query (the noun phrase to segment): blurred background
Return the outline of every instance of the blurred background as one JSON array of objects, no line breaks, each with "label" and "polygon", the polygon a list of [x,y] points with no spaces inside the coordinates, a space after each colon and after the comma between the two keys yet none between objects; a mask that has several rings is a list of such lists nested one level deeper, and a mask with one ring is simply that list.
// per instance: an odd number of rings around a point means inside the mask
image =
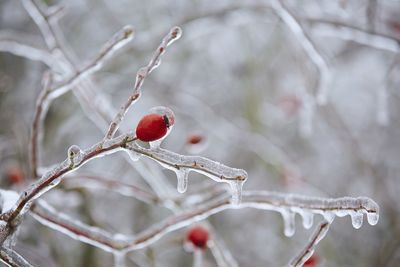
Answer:
[{"label": "blurred background", "polygon": [[[96,56],[103,44],[124,25],[131,24],[135,29],[135,38],[91,77],[92,90],[86,95],[88,102],[82,101],[82,92],[77,89],[54,100],[45,119],[42,153],[42,166],[50,166],[65,159],[68,147],[75,144],[85,149],[101,139],[107,127],[93,108],[102,110],[111,117],[132,91],[137,69],[146,65],[163,37],[176,24],[183,29],[183,37],[170,47],[162,59],[162,64],[145,81],[141,100],[133,106],[121,126],[124,131],[134,130],[138,120],[154,106],[168,106],[175,112],[176,124],[162,147],[181,154],[199,154],[233,167],[245,169],[250,176],[243,189],[268,190],[323,197],[368,196],[380,204],[380,222],[372,228],[365,222],[361,229],[354,230],[349,217],[337,218],[316,251],[320,266],[400,266],[399,182],[400,166],[400,75],[400,2],[393,0],[282,1],[284,6],[268,1],[112,1],[98,0],[36,1],[43,5],[65,5],[65,15],[59,19],[59,32],[64,52],[75,66],[80,66]],[[30,183],[28,154],[30,129],[43,74],[49,68],[45,64],[0,51],[0,163],[1,188],[19,190]],[[302,248],[313,230],[304,230],[298,217],[295,236],[288,238],[283,235],[282,218],[278,213],[252,209],[226,210],[208,219],[240,266],[283,266]],[[162,206],[150,205],[108,190],[87,188],[82,184],[65,182],[43,196],[49,203],[76,219],[115,232],[134,234],[170,215],[171,211]],[[113,266],[112,254],[77,241],[42,225],[28,215],[20,229],[16,249],[36,266]],[[130,164],[120,152],[91,162],[71,176],[94,176],[135,185],[151,192],[147,180],[159,181],[166,198],[186,198],[197,188],[216,184],[203,176],[191,173],[188,192],[181,196],[174,190],[176,179],[174,173],[147,159]],[[126,266],[191,266],[193,254],[183,249],[186,228],[171,233],[147,248],[129,253]],[[0,49],[2,40],[16,32],[32,46],[47,50],[42,35],[20,1],[4,0],[0,2]],[[218,266],[208,250],[205,266]]]}]

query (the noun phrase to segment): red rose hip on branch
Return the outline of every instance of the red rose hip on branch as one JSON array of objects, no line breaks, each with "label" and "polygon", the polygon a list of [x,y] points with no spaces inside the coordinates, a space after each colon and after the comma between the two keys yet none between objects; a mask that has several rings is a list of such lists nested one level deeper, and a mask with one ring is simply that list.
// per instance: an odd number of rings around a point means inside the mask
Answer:
[{"label": "red rose hip on branch", "polygon": [[168,130],[173,126],[174,122],[174,116],[173,112],[169,109],[165,107],[155,107],[150,110],[151,113],[142,117],[138,124],[136,128],[136,135],[139,140],[146,142],[152,142],[160,139],[164,137],[168,134]]},{"label": "red rose hip on branch", "polygon": [[203,249],[207,247],[207,243],[209,238],[209,234],[208,230],[200,226],[196,226],[192,228],[187,232],[187,239],[194,247]]}]

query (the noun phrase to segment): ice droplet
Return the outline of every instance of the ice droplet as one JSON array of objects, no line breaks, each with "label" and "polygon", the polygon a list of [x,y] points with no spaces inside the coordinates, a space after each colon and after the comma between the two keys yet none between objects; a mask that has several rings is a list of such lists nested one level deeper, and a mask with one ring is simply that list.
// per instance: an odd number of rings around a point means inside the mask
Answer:
[{"label": "ice droplet", "polygon": [[288,237],[290,237],[294,235],[295,231],[295,213],[289,210],[285,209],[280,211],[283,219],[284,225],[284,235]]},{"label": "ice droplet", "polygon": [[351,212],[350,214],[353,227],[356,229],[362,228],[361,227],[363,223],[363,213],[359,212]]},{"label": "ice droplet", "polygon": [[82,150],[76,145],[72,145],[68,150],[68,157],[70,164],[74,165],[78,163],[82,160],[83,154]]},{"label": "ice droplet", "polygon": [[231,192],[232,196],[231,203],[234,205],[239,205],[241,202],[242,194],[242,190],[244,182],[245,181],[236,180],[234,181],[230,181],[229,184],[231,188]]},{"label": "ice droplet", "polygon": [[175,171],[175,172],[177,176],[177,191],[180,193],[185,193],[187,189],[188,183],[188,177],[189,171],[188,169],[180,168],[180,169]]},{"label": "ice droplet", "polygon": [[372,226],[377,224],[379,219],[379,215],[376,213],[369,212],[368,214],[367,212],[367,220],[370,225],[372,225]]}]

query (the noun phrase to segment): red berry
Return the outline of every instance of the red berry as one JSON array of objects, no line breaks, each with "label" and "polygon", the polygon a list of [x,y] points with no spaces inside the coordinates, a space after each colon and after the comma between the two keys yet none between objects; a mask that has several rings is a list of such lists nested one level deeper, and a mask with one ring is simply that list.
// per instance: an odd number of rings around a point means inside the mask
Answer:
[{"label": "red berry", "polygon": [[7,170],[6,175],[8,179],[8,181],[12,184],[19,184],[23,182],[24,180],[24,174],[21,169],[15,166],[13,167],[11,167]]},{"label": "red berry", "polygon": [[313,255],[304,263],[303,267],[315,267],[319,261],[317,256]]},{"label": "red berry", "polygon": [[209,233],[208,233],[207,229],[204,228],[200,226],[195,226],[188,231],[187,236],[187,240],[192,243],[195,247],[203,249],[206,248],[209,237]]},{"label": "red berry", "polygon": [[167,131],[171,124],[167,116],[158,114],[150,114],[143,117],[139,122],[136,128],[136,135],[138,139],[145,142],[149,142],[157,140],[165,136]]},{"label": "red berry", "polygon": [[198,144],[203,141],[203,137],[201,135],[197,134],[193,134],[189,135],[187,139],[187,143],[193,145]]}]

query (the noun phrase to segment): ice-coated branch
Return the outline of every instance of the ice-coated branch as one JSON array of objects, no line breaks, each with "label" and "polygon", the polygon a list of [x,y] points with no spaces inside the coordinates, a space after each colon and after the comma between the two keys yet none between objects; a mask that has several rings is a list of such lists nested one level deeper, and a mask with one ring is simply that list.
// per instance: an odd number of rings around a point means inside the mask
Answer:
[{"label": "ice-coated branch", "polygon": [[134,144],[126,146],[127,148],[134,152],[154,160],[164,167],[168,169],[172,170],[176,173],[178,182],[178,191],[182,193],[186,191],[188,182],[188,175],[190,171],[197,172],[206,176],[217,182],[224,182],[230,184],[232,191],[232,201],[236,204],[240,202],[242,186],[248,177],[247,172],[241,169],[232,168],[218,162],[213,161],[207,158],[199,156],[188,156],[182,155],[160,148],[155,148],[147,149]]},{"label": "ice-coated branch", "polygon": [[199,221],[206,219],[210,216],[228,209],[245,208],[251,208],[276,211],[280,212],[285,219],[292,218],[293,221],[285,222],[285,226],[290,225],[294,226],[294,212],[299,213],[303,218],[303,225],[307,228],[311,227],[313,222],[313,214],[322,214],[327,222],[332,222],[335,216],[341,216],[350,215],[353,221],[357,222],[357,226],[361,226],[363,218],[363,212],[367,214],[369,224],[376,224],[379,216],[378,213],[379,208],[373,200],[364,197],[356,198],[347,197],[334,199],[315,198],[311,198],[303,196],[289,195],[265,191],[244,191],[242,202],[238,205],[232,205],[229,194],[221,195],[212,200],[177,213],[167,218],[132,236],[117,234],[112,234],[98,228],[89,226],[80,222],[71,219],[66,215],[51,208],[41,200],[36,202],[32,209],[32,211],[40,222],[49,227],[65,234],[73,238],[111,252],[116,250],[126,252],[144,248],[152,244],[168,233],[182,228]]},{"label": "ice-coated branch", "polygon": [[317,245],[326,235],[329,229],[330,224],[329,222],[324,220],[324,221],[320,223],[310,238],[309,241],[304,248],[288,265],[288,266],[293,267],[302,267],[307,260],[312,256]]},{"label": "ice-coated branch", "polygon": [[104,139],[109,139],[113,137],[118,129],[121,122],[122,122],[123,118],[130,107],[141,95],[141,88],[146,77],[156,68],[160,65],[161,61],[161,57],[165,52],[168,46],[172,44],[175,41],[181,37],[182,31],[178,26],[172,28],[168,34],[164,37],[161,43],[150,60],[147,66],[140,68],[137,73],[132,95],[128,99],[126,103],[121,106],[120,110],[114,118],[110,125],[106,135]]},{"label": "ice-coated branch", "polygon": [[110,58],[115,52],[130,41],[133,37],[133,28],[130,26],[125,26],[112,37],[102,48],[96,57],[70,77],[59,83],[53,87],[53,83],[50,79],[50,75],[45,73],[44,83],[44,87],[39,96],[36,105],[33,123],[31,129],[30,148],[30,155],[33,179],[37,177],[37,173],[39,153],[40,137],[42,133],[42,127],[43,121],[48,109],[51,100],[65,93],[76,85],[85,78],[94,72],[100,69],[106,60]]},{"label": "ice-coated branch", "polygon": [[42,134],[42,125],[44,120],[44,116],[47,112],[49,104],[48,97],[49,92],[51,88],[53,81],[53,76],[50,72],[46,72],[43,77],[42,84],[43,82],[43,88],[40,93],[37,100],[36,105],[33,121],[31,128],[30,141],[30,152],[29,150],[30,158],[30,162],[32,179],[38,177],[37,169],[40,159],[39,149],[41,142]]},{"label": "ice-coated branch", "polygon": [[291,12],[281,0],[273,0],[272,5],[277,14],[283,21],[291,30],[295,35],[310,59],[316,67],[319,73],[318,83],[317,87],[316,98],[319,104],[325,104],[327,100],[327,94],[328,86],[330,79],[330,72],[327,64],[325,60],[317,49],[315,45],[310,37],[302,27],[298,19]]},{"label": "ice-coated branch", "polygon": [[75,145],[71,146],[68,150],[67,159],[43,175],[39,180],[34,183],[27,189],[22,192],[20,197],[14,207],[9,211],[0,215],[0,219],[7,222],[7,224],[13,226],[18,218],[26,212],[34,200],[58,184],[64,175],[78,168],[92,159],[103,155],[115,152],[124,147],[130,142],[131,142],[137,139],[133,133],[129,133],[117,137],[106,142],[100,142],[83,151]]},{"label": "ice-coated branch", "polygon": [[316,33],[325,36],[329,36],[336,37],[340,38],[344,40],[351,41],[367,46],[395,53],[399,53],[400,51],[399,41],[393,38],[386,35],[382,35],[377,33],[369,32],[358,27],[341,23],[334,21],[323,20],[315,19],[306,19],[306,21],[311,23],[314,25],[312,28]]},{"label": "ice-coated branch", "polygon": [[117,180],[112,180],[102,177],[95,175],[90,175],[80,174],[73,176],[68,176],[64,183],[64,187],[68,189],[75,188],[101,189],[106,190],[110,190],[124,196],[131,197],[135,198],[146,203],[155,205],[163,202],[164,201],[154,194],[140,188],[134,185],[125,183]]},{"label": "ice-coated branch", "polygon": [[33,267],[30,263],[23,258],[23,257],[13,250],[7,248],[3,246],[3,247],[0,248],[0,261],[7,265],[7,266],[14,267]]},{"label": "ice-coated branch", "polygon": [[77,85],[80,81],[101,68],[106,60],[112,57],[114,53],[132,40],[134,35],[134,31],[132,26],[128,25],[122,28],[121,30],[114,34],[110,40],[104,45],[96,57],[87,64],[76,71],[72,76],[57,84],[51,89],[49,95],[53,98],[57,97],[65,93],[70,89]]},{"label": "ice-coated branch", "polygon": [[17,35],[10,32],[6,32],[2,31],[0,34],[0,51],[8,52],[18,56],[24,57],[36,61],[40,61],[52,68],[56,67],[55,66],[54,58],[49,52],[45,50],[28,43]]},{"label": "ice-coated branch", "polygon": [[44,38],[45,42],[47,46],[51,52],[58,46],[56,36],[48,20],[48,19],[41,9],[41,8],[38,3],[34,0],[21,0],[21,1],[24,6],[26,10],[37,25],[39,28]]}]

